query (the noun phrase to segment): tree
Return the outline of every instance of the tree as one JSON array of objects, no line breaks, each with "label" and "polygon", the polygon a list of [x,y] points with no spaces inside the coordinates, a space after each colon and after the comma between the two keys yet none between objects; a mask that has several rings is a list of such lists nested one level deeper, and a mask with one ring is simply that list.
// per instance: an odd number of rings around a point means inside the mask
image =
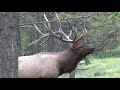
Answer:
[{"label": "tree", "polygon": [[20,54],[20,45],[19,41],[20,37],[19,39],[18,24],[18,13],[16,12],[0,12],[0,77],[3,78],[17,78],[18,66],[18,57]]}]

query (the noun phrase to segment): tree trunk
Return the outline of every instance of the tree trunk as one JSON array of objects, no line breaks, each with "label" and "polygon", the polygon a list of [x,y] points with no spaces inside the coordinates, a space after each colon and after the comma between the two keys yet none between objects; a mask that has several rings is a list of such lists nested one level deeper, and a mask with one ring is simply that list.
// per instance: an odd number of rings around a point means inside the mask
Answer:
[{"label": "tree trunk", "polygon": [[[50,37],[50,39],[48,40],[48,43],[47,43],[47,50],[48,50],[48,52],[54,52],[54,47],[56,46],[54,45],[54,37]],[[50,13],[50,12],[46,13],[49,20],[53,20],[54,17],[54,14],[53,13]],[[54,24],[53,23],[51,23],[51,26],[54,26]],[[51,27],[54,28],[54,27]],[[52,24],[53,24],[53,25]]]},{"label": "tree trunk", "polygon": [[85,64],[88,65],[90,64],[90,62],[87,56],[86,58],[85,56],[84,61],[85,59]]},{"label": "tree trunk", "polygon": [[69,78],[75,78],[75,70],[74,70],[69,74]]},{"label": "tree trunk", "polygon": [[18,41],[19,41],[18,23],[18,13],[16,12],[0,12],[0,78],[17,78],[18,70],[18,56],[20,55],[19,48],[20,48],[19,45]]},{"label": "tree trunk", "polygon": [[[88,43],[86,35],[84,38],[83,36],[83,42],[85,46],[88,46]],[[86,56],[84,60],[85,60],[85,64],[87,65],[90,64],[90,61],[87,56]],[[85,19],[83,19],[82,26],[83,28],[87,28]]]},{"label": "tree trunk", "polygon": [[51,36],[47,44],[48,53],[49,52],[54,52],[54,38],[52,37]]},{"label": "tree trunk", "polygon": [[[87,56],[84,58],[85,62],[86,65],[90,64],[90,61]],[[84,45],[88,46],[87,41],[87,37],[85,37],[83,38],[84,42],[83,40],[84,44]]]}]

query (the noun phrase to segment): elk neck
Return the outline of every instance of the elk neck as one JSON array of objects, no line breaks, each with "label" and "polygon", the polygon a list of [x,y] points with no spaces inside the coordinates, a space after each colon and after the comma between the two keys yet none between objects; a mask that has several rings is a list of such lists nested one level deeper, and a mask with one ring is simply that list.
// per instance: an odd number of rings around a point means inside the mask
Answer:
[{"label": "elk neck", "polygon": [[69,73],[73,71],[77,66],[77,65],[81,59],[80,55],[75,51],[71,49],[73,48],[69,48],[65,50],[61,52],[60,52],[59,56],[60,56],[58,61],[58,65],[60,70],[60,75],[64,73],[68,73],[67,72]]}]

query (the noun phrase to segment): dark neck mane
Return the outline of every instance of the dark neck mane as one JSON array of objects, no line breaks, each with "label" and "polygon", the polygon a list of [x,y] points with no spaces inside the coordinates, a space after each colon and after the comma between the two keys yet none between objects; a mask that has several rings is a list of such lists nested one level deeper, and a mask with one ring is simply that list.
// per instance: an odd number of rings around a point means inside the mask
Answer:
[{"label": "dark neck mane", "polygon": [[76,56],[76,52],[72,52],[74,51],[70,48],[67,49],[59,53],[60,55],[59,54],[60,58],[59,56],[60,59],[58,60],[58,64],[60,71],[60,75],[64,73],[68,73],[67,72],[69,73],[73,71],[77,66],[77,64],[78,64],[80,60],[75,60],[79,57]]}]

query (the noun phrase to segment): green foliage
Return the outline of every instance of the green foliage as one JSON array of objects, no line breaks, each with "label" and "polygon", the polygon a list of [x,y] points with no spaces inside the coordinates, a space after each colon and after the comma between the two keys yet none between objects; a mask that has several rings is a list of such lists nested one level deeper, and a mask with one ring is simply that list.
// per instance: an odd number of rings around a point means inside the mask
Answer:
[{"label": "green foliage", "polygon": [[104,50],[105,51],[99,51],[96,56],[96,54],[92,55],[97,58],[103,58],[116,57],[120,57],[120,47],[116,47],[116,48]]},{"label": "green foliage", "polygon": [[28,46],[27,43],[28,45],[29,41],[28,38],[29,34],[23,31],[20,32],[21,38],[21,42],[22,54],[24,54]]}]

